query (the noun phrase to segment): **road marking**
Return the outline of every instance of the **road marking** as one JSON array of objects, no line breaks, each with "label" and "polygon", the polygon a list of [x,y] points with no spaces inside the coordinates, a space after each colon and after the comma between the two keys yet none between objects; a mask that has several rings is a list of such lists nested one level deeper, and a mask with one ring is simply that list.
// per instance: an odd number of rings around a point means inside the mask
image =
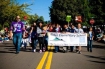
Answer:
[{"label": "road marking", "polygon": [[[43,56],[36,69],[43,69],[43,66],[48,55],[48,58],[45,69],[50,69],[52,57],[53,56],[53,52],[50,52],[50,54],[47,50],[47,52],[45,52]],[[48,46],[48,50],[52,50],[54,47],[52,47]]]},{"label": "road marking", "polygon": [[[50,69],[51,65],[52,58],[53,54],[53,52],[51,51],[49,54],[48,59],[46,64],[45,69]],[[51,47],[51,50],[53,50],[54,47]]]},{"label": "road marking", "polygon": [[[42,68],[47,57],[49,52],[47,52],[49,51],[45,52],[43,56],[36,69],[42,69]],[[49,45],[48,47],[48,51],[50,49]]]},{"label": "road marking", "polygon": [[48,54],[48,52],[45,52],[41,60],[36,69],[42,69],[43,66]]}]

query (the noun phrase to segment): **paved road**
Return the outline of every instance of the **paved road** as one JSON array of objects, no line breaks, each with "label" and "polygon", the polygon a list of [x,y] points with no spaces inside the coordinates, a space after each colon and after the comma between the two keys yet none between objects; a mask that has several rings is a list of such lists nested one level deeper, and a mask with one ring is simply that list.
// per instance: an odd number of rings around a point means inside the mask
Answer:
[{"label": "paved road", "polygon": [[[94,46],[93,47],[93,51],[92,53],[88,52],[87,53],[86,47],[82,47],[82,54],[72,53],[71,52],[63,53],[62,52],[54,53],[52,51],[53,47],[51,47],[51,51],[49,52],[40,53],[36,52],[37,53],[32,53],[30,49],[32,48],[30,47],[28,47],[26,51],[22,50],[21,51],[19,54],[15,54],[14,46],[13,45],[11,41],[7,41],[9,42],[0,43],[0,69],[105,69],[105,44],[94,42],[93,41]],[[37,48],[38,50],[38,47]]]}]

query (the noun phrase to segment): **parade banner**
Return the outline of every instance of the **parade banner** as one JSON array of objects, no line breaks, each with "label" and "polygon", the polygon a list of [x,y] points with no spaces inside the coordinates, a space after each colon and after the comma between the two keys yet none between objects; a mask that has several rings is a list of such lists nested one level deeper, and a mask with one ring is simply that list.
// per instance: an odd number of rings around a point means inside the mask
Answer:
[{"label": "parade banner", "polygon": [[49,32],[48,35],[48,45],[51,46],[87,46],[87,34],[85,33],[81,34],[83,33],[59,33],[53,32]]}]

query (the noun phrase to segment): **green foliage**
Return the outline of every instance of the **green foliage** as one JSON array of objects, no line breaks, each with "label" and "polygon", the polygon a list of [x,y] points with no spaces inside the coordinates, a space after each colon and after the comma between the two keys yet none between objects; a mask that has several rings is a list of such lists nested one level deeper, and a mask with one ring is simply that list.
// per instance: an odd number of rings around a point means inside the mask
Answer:
[{"label": "green foliage", "polygon": [[40,21],[44,22],[44,17],[43,16],[39,16],[36,14],[34,15],[29,15],[29,21],[27,21],[31,24],[33,24],[33,22],[37,22]]},{"label": "green foliage", "polygon": [[44,22],[44,17],[42,16],[40,16],[39,19],[40,20]]},{"label": "green foliage", "polygon": [[83,4],[81,4],[81,0],[55,0],[52,2],[52,6],[50,8],[50,14],[52,22],[63,21],[67,20],[66,19],[66,16],[69,15],[73,16],[72,17],[72,20],[76,15],[81,14],[82,14],[83,6]]},{"label": "green foliage", "polygon": [[75,21],[75,16],[77,15],[81,15],[83,20],[83,23],[86,23],[86,26],[88,21],[89,23],[90,18],[94,17],[94,18],[97,24],[98,22],[103,23],[105,22],[105,8],[104,10],[105,1],[103,0],[53,0],[52,4],[53,5],[49,8],[50,12],[51,21],[55,23],[58,22],[62,22],[66,20],[66,16],[69,15],[73,16],[72,17],[72,21]]},{"label": "green foliage", "polygon": [[105,4],[105,1],[103,0],[89,0],[89,5],[91,6],[88,6],[92,9],[90,11],[92,15],[95,15],[93,16],[96,20],[95,19],[96,22],[94,23],[99,24],[100,23],[101,24],[105,22],[105,6],[104,8]]},{"label": "green foliage", "polygon": [[7,21],[5,24],[4,22],[4,27],[9,27],[9,23]]},{"label": "green foliage", "polygon": [[[22,9],[27,7],[30,5],[25,4],[27,5],[21,4],[22,5],[18,4],[15,0],[0,0],[0,20],[1,18],[0,22],[3,27],[4,27],[5,23],[8,22],[9,24],[8,25],[10,25],[10,24],[15,18],[18,14],[20,17],[27,16],[28,16],[27,12],[24,10]],[[7,27],[7,23],[6,25]]]},{"label": "green foliage", "polygon": [[0,23],[0,30],[2,30],[2,25]]},{"label": "green foliage", "polygon": [[87,23],[89,22],[84,22],[83,21],[82,26],[91,26]]}]

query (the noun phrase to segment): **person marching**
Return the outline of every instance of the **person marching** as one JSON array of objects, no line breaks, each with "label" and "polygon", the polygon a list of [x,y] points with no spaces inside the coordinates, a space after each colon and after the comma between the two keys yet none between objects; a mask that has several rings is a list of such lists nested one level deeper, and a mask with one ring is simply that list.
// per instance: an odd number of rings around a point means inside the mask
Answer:
[{"label": "person marching", "polygon": [[16,16],[16,21],[14,21],[11,23],[10,30],[10,38],[12,38],[12,32],[13,34],[13,44],[15,45],[16,53],[17,55],[19,53],[22,39],[22,34],[23,32],[23,37],[25,37],[24,30],[25,30],[24,25],[20,19],[20,16]]},{"label": "person marching", "polygon": [[42,53],[43,51],[44,44],[43,31],[42,27],[43,23],[44,22],[39,22],[37,29],[38,40],[39,44],[40,51],[38,52]]},{"label": "person marching", "polygon": [[43,32],[42,30],[44,41],[44,48],[43,46],[44,50],[43,48],[44,51],[48,51],[48,37],[47,33],[48,33],[47,25],[43,25]]},{"label": "person marching", "polygon": [[36,52],[36,48],[38,40],[37,42],[37,28],[36,23],[35,21],[31,28],[30,35],[31,33],[31,40],[32,44],[31,42],[32,49],[32,52]]},{"label": "person marching", "polygon": [[[61,32],[61,28],[59,24],[56,24],[56,27],[52,28],[54,29],[54,32]],[[55,46],[55,53],[57,53],[59,49],[59,46]]]},{"label": "person marching", "polygon": [[[65,32],[66,33],[70,33],[70,29],[66,23],[64,26],[64,29],[62,30],[63,34]],[[68,46],[64,46],[63,49],[64,54],[66,51],[67,53],[68,47]]]},{"label": "person marching", "polygon": [[[84,33],[83,29],[81,28],[81,24],[79,22],[78,25],[77,29],[75,29],[76,31],[76,33]],[[77,46],[77,48],[76,52],[79,54],[81,54],[81,46]]]},{"label": "person marching", "polygon": [[88,42],[87,49],[87,51],[92,52],[92,43],[94,36],[94,34],[92,30],[92,28],[91,26],[88,33],[87,34],[88,39],[87,37],[88,41],[87,39]]},{"label": "person marching", "polygon": [[[72,25],[70,31],[70,33],[75,33],[76,32],[75,27],[72,23]],[[70,46],[70,51],[73,52],[74,46]]]}]

